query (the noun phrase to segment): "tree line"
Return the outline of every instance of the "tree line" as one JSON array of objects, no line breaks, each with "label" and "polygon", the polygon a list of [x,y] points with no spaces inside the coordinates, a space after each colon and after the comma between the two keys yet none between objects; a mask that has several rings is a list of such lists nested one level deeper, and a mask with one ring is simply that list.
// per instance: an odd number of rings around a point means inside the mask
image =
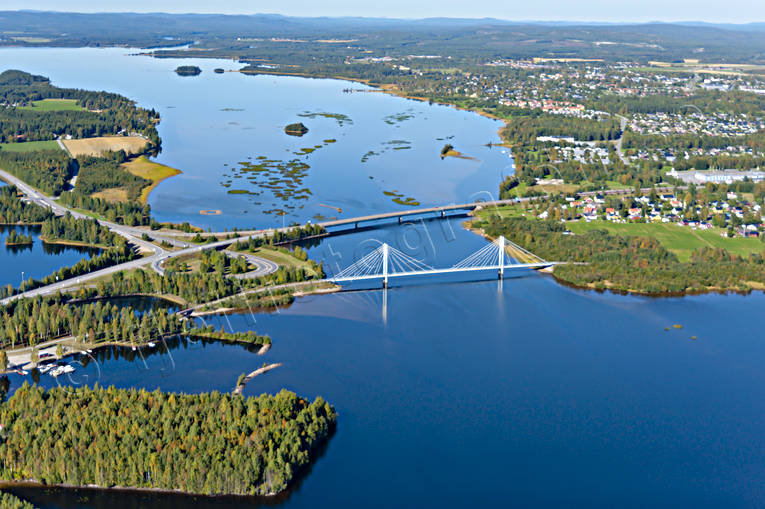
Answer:
[{"label": "tree line", "polygon": [[310,464],[318,447],[328,439],[338,417],[333,408],[320,397],[312,403],[283,389],[279,394],[247,398],[214,392],[193,395],[155,391],[93,387],[41,389],[24,384],[0,408],[0,419],[4,425],[4,437],[0,445],[1,472],[5,479],[33,479],[45,484],[116,486],[163,489],[210,495],[217,494],[260,495],[274,494],[286,489],[300,471]]},{"label": "tree line", "polygon": [[[134,101],[114,93],[59,88],[52,85],[46,77],[35,76],[19,71],[12,70],[0,73],[0,142],[14,142],[21,138],[26,141],[51,140],[65,134],[78,138],[117,134],[123,131],[140,133],[147,137],[154,146],[159,145],[159,138],[155,126],[159,119],[158,112],[137,107]],[[83,110],[52,111],[17,108],[44,99],[69,99],[76,100]]]},{"label": "tree line", "polygon": [[82,157],[77,160],[79,171],[74,193],[87,196],[110,188],[122,188],[126,191],[128,201],[136,201],[142,189],[152,182],[148,180],[132,174],[119,166],[127,160],[127,156],[123,150],[115,152],[108,152],[100,157]]},{"label": "tree line", "polygon": [[18,189],[14,186],[4,186],[0,188],[0,224],[14,225],[15,224],[38,224],[49,218],[53,214],[49,210],[39,206],[21,200],[18,195]]},{"label": "tree line", "polygon": [[753,254],[747,257],[733,255],[723,249],[703,248],[694,252],[689,262],[680,262],[675,254],[663,247],[656,239],[649,237],[614,235],[605,230],[593,230],[579,235],[562,235],[566,227],[559,222],[491,215],[487,220],[473,222],[474,227],[481,228],[491,237],[503,236],[547,260],[577,262],[554,267],[555,278],[578,286],[653,294],[664,294],[706,291],[711,288],[747,291],[751,289],[749,282],[765,284],[765,260],[762,254]]},{"label": "tree line", "polygon": [[7,171],[32,186],[50,195],[59,195],[65,188],[66,182],[75,174],[75,160],[69,158],[67,154],[59,150],[46,150],[31,152],[0,151],[0,168]]}]

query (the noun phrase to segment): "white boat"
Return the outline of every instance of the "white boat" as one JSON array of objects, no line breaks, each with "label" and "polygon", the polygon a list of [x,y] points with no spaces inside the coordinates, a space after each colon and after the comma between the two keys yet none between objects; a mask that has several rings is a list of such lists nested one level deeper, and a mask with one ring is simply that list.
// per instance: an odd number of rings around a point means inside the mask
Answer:
[{"label": "white boat", "polygon": [[148,342],[147,345],[149,348],[153,348],[157,345],[153,342]]},{"label": "white boat", "polygon": [[28,371],[21,369],[17,369],[16,372],[17,374],[25,376],[28,374]]},{"label": "white boat", "polygon": [[48,374],[53,377],[55,378],[62,374],[61,367],[62,366],[56,366],[56,367],[50,370]]},{"label": "white boat", "polygon": [[60,368],[61,369],[61,373],[71,373],[75,371],[75,369],[73,366],[69,365],[65,365]]}]

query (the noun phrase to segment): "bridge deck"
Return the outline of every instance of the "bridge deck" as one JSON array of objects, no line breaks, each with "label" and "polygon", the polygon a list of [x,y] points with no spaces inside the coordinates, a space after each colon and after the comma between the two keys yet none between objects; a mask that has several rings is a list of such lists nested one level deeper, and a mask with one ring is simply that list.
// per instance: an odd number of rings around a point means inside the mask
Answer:
[{"label": "bridge deck", "polygon": [[447,205],[434,207],[422,208],[362,216],[352,218],[321,222],[320,226],[329,227],[388,219],[404,217],[432,213],[444,213],[449,211],[462,210],[468,211],[473,210],[479,206],[496,205],[514,202],[514,200],[502,200],[493,202],[479,202]]},{"label": "bridge deck", "polygon": [[[465,267],[441,269],[395,272],[384,274],[374,274],[337,278],[328,278],[328,280],[336,283],[366,280],[416,276],[453,273],[458,273],[484,271],[491,270],[498,271],[502,267],[498,266]],[[539,262],[532,263],[508,264],[504,266],[504,270],[521,268],[538,269],[546,268],[557,264],[557,262]]]}]

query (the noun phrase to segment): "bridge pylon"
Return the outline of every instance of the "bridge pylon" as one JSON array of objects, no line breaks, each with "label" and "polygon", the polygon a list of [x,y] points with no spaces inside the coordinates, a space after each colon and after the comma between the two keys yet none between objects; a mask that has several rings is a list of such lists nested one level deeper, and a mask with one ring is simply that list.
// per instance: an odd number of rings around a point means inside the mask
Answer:
[{"label": "bridge pylon", "polygon": [[499,279],[503,279],[504,273],[504,269],[505,261],[504,263],[505,247],[505,240],[506,240],[504,236],[500,236],[497,242],[498,248],[498,264],[499,268],[498,277]]},{"label": "bridge pylon", "polygon": [[389,258],[389,246],[387,243],[383,243],[382,248],[382,266],[383,284],[383,288],[388,288]]}]

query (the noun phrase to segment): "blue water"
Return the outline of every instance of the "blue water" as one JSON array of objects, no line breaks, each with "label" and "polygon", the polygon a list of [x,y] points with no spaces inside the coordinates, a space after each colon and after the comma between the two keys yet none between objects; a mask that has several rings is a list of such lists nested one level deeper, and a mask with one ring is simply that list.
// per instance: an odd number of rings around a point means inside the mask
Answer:
[{"label": "blue water", "polygon": [[[78,368],[73,381],[187,391],[231,390],[238,375],[269,361],[284,365],[248,383],[245,396],[287,388],[307,397],[323,396],[339,410],[338,427],[325,452],[291,494],[277,502],[286,507],[345,506],[609,506],[759,506],[763,501],[765,430],[765,342],[752,323],[762,319],[765,295],[714,295],[657,299],[577,290],[558,285],[551,277],[524,272],[500,281],[409,285],[404,288],[351,292],[302,298],[290,307],[270,314],[219,316],[207,322],[235,330],[253,329],[274,337],[273,348],[262,358],[242,346],[186,341],[137,355],[127,350],[119,359],[97,357],[99,367]],[[158,507],[189,504],[189,498],[57,490],[21,491],[32,500],[58,507]],[[438,258],[423,261],[451,263],[471,253],[486,241],[459,228],[459,220],[451,220],[454,238],[430,232]],[[367,232],[331,239],[333,251],[349,258],[371,235]],[[258,505],[258,500],[194,500],[199,507]],[[378,240],[397,242],[398,226],[377,231]],[[326,243],[311,249],[313,257],[328,249]],[[11,375],[13,387],[21,383],[21,377]]]},{"label": "blue water", "polygon": [[[40,279],[53,273],[63,267],[72,266],[84,258],[89,258],[101,250],[78,247],[46,244],[39,239],[39,228],[19,226],[0,226],[0,286],[10,284],[17,288],[22,281],[31,278]],[[23,233],[32,236],[34,241],[32,245],[15,246],[5,246],[5,240],[10,231],[15,229],[19,233]]]},{"label": "blue water", "polygon": [[[763,505],[765,469],[765,337],[760,331],[765,305],[763,293],[655,299],[571,289],[546,276],[526,271],[509,274],[502,283],[489,273],[484,281],[468,283],[445,278],[396,287],[299,298],[291,307],[267,314],[244,314],[207,319],[213,326],[271,334],[274,344],[263,358],[243,346],[180,340],[143,351],[108,349],[86,356],[71,379],[42,376],[41,385],[96,383],[181,391],[231,390],[238,376],[270,361],[284,365],[248,383],[245,395],[289,389],[312,398],[320,394],[338,408],[338,429],[314,466],[289,493],[266,503],[288,507],[489,506],[755,507]],[[429,203],[470,200],[493,192],[511,161],[506,153],[482,145],[494,139],[498,123],[464,112],[371,93],[344,94],[342,88],[365,88],[338,81],[212,74],[212,67],[237,68],[227,61],[182,61],[204,68],[198,78],[179,78],[171,72],[181,61],[126,56],[127,50],[1,49],[1,64],[51,76],[57,85],[112,89],[160,110],[164,150],[157,160],[184,169],[184,175],[164,182],[150,198],[159,220],[187,220],[210,227],[262,225],[312,218],[317,214],[346,216],[398,207],[383,190]],[[447,221],[426,221],[332,237],[308,249],[311,257],[323,260],[329,273],[336,273],[384,242],[435,267],[448,267],[486,244],[483,239],[460,228],[461,218]],[[314,193],[305,201],[290,197],[285,202],[298,206],[283,217],[267,213],[274,196],[230,195],[228,189],[258,189],[248,178],[227,177],[239,162],[253,162],[261,155],[273,158],[319,144],[324,146],[301,159],[311,166],[301,182]],[[259,505],[255,499],[211,499],[82,490],[13,489],[42,507],[235,507]],[[296,117],[305,110],[347,114],[354,123],[341,125],[333,119]],[[301,120],[312,130],[303,138],[288,138],[281,130],[286,123]],[[440,148],[447,141],[474,159],[438,159]],[[383,141],[410,141],[412,149],[383,151]],[[32,378],[10,375],[11,389]],[[220,209],[221,215],[199,215],[200,209]],[[361,162],[369,149],[381,152]]]},{"label": "blue water", "polygon": [[[399,98],[377,92],[344,93],[343,89],[371,90],[367,86],[344,81],[272,76],[249,76],[234,72],[215,74],[212,69],[238,70],[242,65],[229,60],[201,59],[156,59],[134,55],[139,50],[90,48],[74,49],[1,48],[0,69],[15,68],[49,76],[57,86],[110,90],[135,99],[140,106],[157,109],[163,118],[158,128],[164,147],[156,161],[181,169],[185,173],[165,181],[149,196],[153,214],[159,221],[188,222],[211,228],[264,227],[338,217],[349,217],[409,208],[393,201],[396,197],[426,205],[465,202],[495,196],[502,176],[512,172],[512,160],[506,148],[485,146],[499,141],[500,122],[448,107]],[[310,167],[293,178],[292,173],[242,171],[242,163],[256,164],[262,156],[283,165],[295,160]],[[310,130],[303,138],[285,135],[283,126],[301,120]],[[197,65],[204,71],[197,77],[179,77],[172,71],[179,65]],[[470,159],[440,158],[440,150],[448,142]],[[307,112],[345,115],[349,120],[341,122],[329,117],[299,117]],[[304,148],[318,148],[310,154],[296,155]],[[229,194],[229,191],[244,191],[256,194]],[[293,191],[283,195],[288,182]],[[375,152],[362,162],[368,152]]]}]

